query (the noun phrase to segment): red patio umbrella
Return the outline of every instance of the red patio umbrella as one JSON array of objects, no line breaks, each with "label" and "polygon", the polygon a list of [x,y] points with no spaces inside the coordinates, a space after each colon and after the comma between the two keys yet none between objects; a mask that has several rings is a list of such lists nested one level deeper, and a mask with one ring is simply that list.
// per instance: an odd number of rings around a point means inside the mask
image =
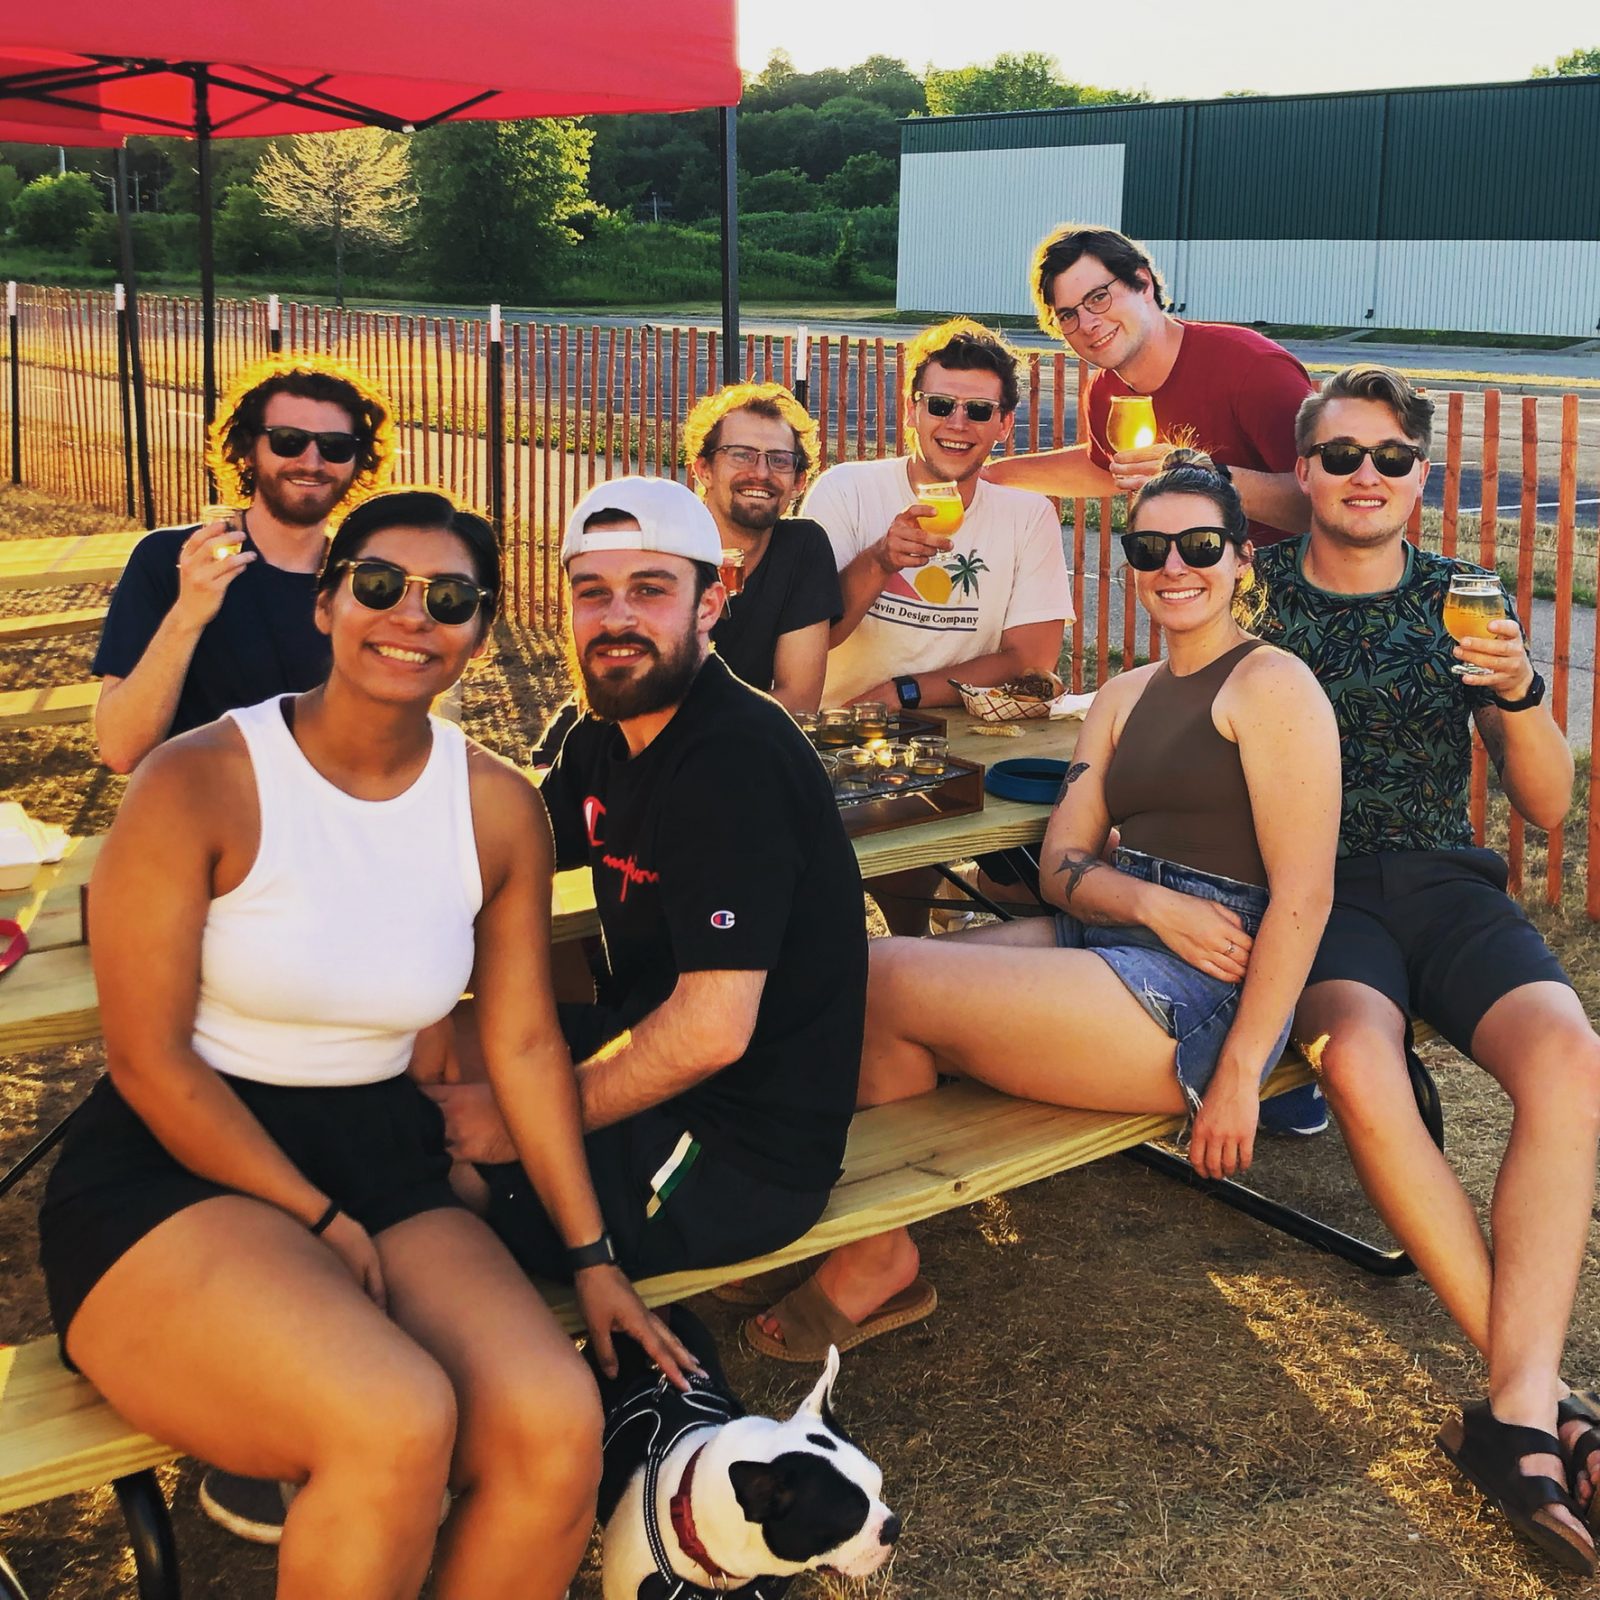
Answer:
[{"label": "red patio umbrella", "polygon": [[[610,0],[599,6],[536,0],[455,0],[446,12],[431,0],[348,0],[324,15],[209,0],[167,0],[160,8],[113,0],[72,0],[20,9],[0,24],[0,141],[119,147],[132,134],[193,137],[198,143],[204,395],[208,423],[214,408],[215,380],[210,140],[220,137],[258,137],[374,125],[406,133],[447,121],[720,108],[723,183],[723,343],[725,376],[737,378],[738,326],[734,110],[742,86],[736,55],[734,0]],[[131,258],[124,226],[124,272],[132,298]]]}]

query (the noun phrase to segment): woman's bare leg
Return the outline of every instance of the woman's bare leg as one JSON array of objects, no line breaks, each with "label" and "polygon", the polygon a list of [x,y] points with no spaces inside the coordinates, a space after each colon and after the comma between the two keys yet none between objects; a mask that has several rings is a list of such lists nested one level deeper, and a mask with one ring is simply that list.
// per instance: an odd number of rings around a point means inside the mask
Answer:
[{"label": "woman's bare leg", "polygon": [[438,1600],[546,1600],[561,1596],[578,1568],[592,1528],[600,1469],[601,1406],[591,1373],[533,1286],[484,1223],[462,1211],[438,1210],[391,1227],[377,1238],[394,1317],[443,1366],[454,1387],[460,1417],[451,1479],[458,1496],[441,1537],[434,1587]]},{"label": "woman's bare leg", "polygon": [[74,1361],[129,1422],[178,1448],[233,1473],[302,1483],[288,1513],[278,1554],[277,1600],[413,1600],[427,1575],[455,1432],[456,1410],[450,1382],[440,1365],[366,1298],[334,1252],[285,1213],[252,1199],[228,1196],[204,1201],[175,1214],[126,1252],[92,1290],[68,1330],[67,1348]]}]

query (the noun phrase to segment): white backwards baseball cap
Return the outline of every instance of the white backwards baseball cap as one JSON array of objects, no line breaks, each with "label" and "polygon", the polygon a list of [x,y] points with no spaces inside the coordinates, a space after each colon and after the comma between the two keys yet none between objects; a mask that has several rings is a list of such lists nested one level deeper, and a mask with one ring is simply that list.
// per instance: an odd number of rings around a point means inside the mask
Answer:
[{"label": "white backwards baseball cap", "polygon": [[[636,550],[673,555],[715,566],[721,561],[722,537],[710,512],[696,494],[673,479],[661,477],[623,477],[598,485],[579,501],[567,523],[560,559],[564,568],[578,555],[593,552]],[[602,528],[585,532],[586,521],[607,510],[635,519],[638,529]]]}]

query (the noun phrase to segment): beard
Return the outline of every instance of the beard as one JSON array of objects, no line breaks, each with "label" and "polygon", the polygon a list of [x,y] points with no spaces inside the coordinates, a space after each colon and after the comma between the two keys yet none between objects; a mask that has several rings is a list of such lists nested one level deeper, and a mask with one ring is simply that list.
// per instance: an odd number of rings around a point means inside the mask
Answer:
[{"label": "beard", "polygon": [[287,525],[297,527],[313,527],[325,521],[347,492],[349,483],[329,482],[317,493],[291,488],[278,475],[261,473],[256,477],[255,496],[275,519]]},{"label": "beard", "polygon": [[724,513],[728,521],[744,530],[758,533],[770,530],[779,518],[782,510],[782,500],[776,493],[771,500],[763,504],[752,503],[741,501],[737,494],[730,491],[729,500]]},{"label": "beard", "polygon": [[[601,635],[589,641],[584,657],[580,658],[569,629],[567,640],[568,665],[575,690],[590,712],[605,721],[622,722],[674,707],[683,701],[701,664],[698,633],[692,621],[682,637],[664,654],[650,641],[637,634]],[[594,652],[607,645],[630,644],[646,650],[655,660],[641,675],[632,676],[632,668],[608,671],[593,661]]]}]

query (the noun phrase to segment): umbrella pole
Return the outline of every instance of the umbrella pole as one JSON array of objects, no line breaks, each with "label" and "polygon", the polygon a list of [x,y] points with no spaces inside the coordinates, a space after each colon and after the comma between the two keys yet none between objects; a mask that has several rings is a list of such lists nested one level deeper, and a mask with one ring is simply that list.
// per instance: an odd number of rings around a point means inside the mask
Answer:
[{"label": "umbrella pole", "polygon": [[[199,218],[198,238],[202,307],[203,351],[203,417],[208,432],[214,419],[216,407],[215,330],[215,286],[213,232],[212,140],[209,110],[209,82],[206,67],[196,69],[194,84],[195,122],[198,158]],[[215,490],[208,473],[208,491],[214,499]]]},{"label": "umbrella pole", "polygon": [[128,355],[128,317],[126,284],[118,282],[114,290],[117,341],[119,413],[122,433],[126,515],[132,520],[136,509],[133,434],[131,414],[131,390]]},{"label": "umbrella pole", "polygon": [[137,461],[145,527],[154,529],[156,522],[151,472],[145,378],[140,339],[140,323],[130,219],[129,190],[126,145],[117,150],[117,182],[116,193],[122,273],[127,299],[127,336],[132,388]]},{"label": "umbrella pole", "polygon": [[729,384],[738,383],[740,375],[740,348],[736,111],[734,107],[722,107],[718,111],[722,190],[721,226],[723,382]]},{"label": "umbrella pole", "polygon": [[20,397],[20,363],[18,287],[14,279],[7,283],[7,317],[9,337],[10,431],[11,457],[11,482],[16,485],[22,484]]}]

